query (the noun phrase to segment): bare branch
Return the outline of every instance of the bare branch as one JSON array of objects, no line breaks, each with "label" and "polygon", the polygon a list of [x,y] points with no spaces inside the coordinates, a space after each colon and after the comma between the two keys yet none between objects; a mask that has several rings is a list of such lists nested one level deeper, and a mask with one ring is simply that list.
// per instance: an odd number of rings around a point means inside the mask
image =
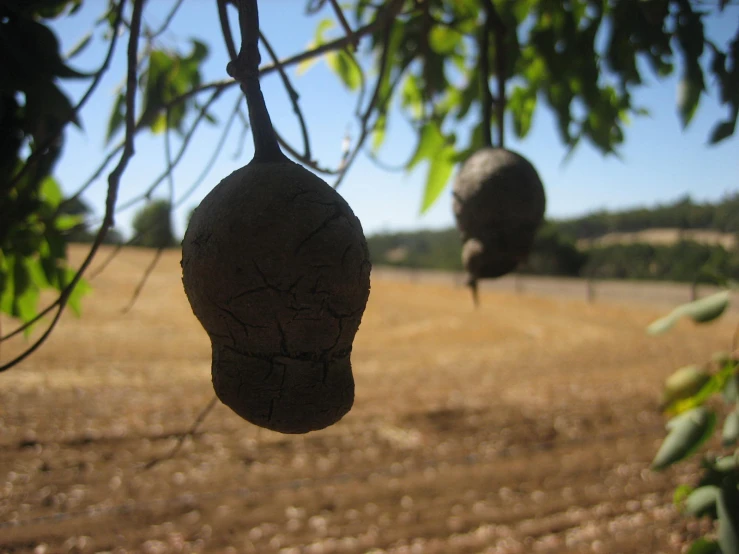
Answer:
[{"label": "bare branch", "polygon": [[498,85],[496,103],[496,115],[499,133],[498,148],[504,148],[505,142],[505,112],[506,102],[505,85],[506,81],[505,66],[505,38],[507,31],[506,26],[499,14],[492,0],[484,0],[483,4],[486,14],[486,26],[491,25],[495,34],[496,56],[496,76]]},{"label": "bare branch", "polygon": [[230,60],[235,60],[237,56],[237,52],[233,38],[233,37],[228,19],[227,8],[228,0],[217,0],[217,5],[220,25]]},{"label": "bare branch", "polygon": [[0,366],[0,373],[16,365],[38,349],[46,340],[56,326],[71,295],[102,243],[109,228],[113,227],[115,207],[120,181],[129,161],[134,154],[135,112],[137,65],[137,51],[144,0],[133,0],[133,8],[127,55],[126,115],[125,119],[126,129],[125,146],[118,164],[108,177],[108,193],[106,201],[106,210],[104,220],[85,259],[71,281],[61,292],[55,304],[56,312],[46,331],[30,346],[12,360]]},{"label": "bare branch", "polygon": [[[280,65],[285,68],[339,49],[345,48],[351,41],[350,37],[343,37],[318,46],[314,48],[289,57],[280,61]],[[226,79],[203,84],[167,102],[163,107],[169,108],[205,91],[216,89],[226,89],[238,85],[238,81],[231,79]],[[354,36],[358,39],[382,27],[387,23],[384,17],[378,17],[375,21],[355,31]],[[277,65],[270,63],[262,66],[259,71],[260,77],[276,71]],[[387,9],[390,14],[396,15],[402,6],[403,0],[395,0]]]},{"label": "bare branch", "polygon": [[358,38],[353,31],[350,26],[346,19],[340,6],[336,0],[329,0],[344,30],[346,37],[350,39],[349,46],[350,44],[352,52],[357,50],[358,44]]},{"label": "bare branch", "polygon": [[121,313],[125,315],[132,309],[139,297],[147,281],[161,257],[164,248],[161,247],[157,248],[154,256],[142,275],[142,276],[133,293],[128,305],[121,310]]},{"label": "bare branch", "polygon": [[168,455],[162,458],[156,458],[147,463],[142,469],[146,470],[150,469],[161,462],[171,459],[179,452],[186,438],[194,435],[197,429],[216,405],[218,398],[214,396],[196,418],[190,428],[179,436],[178,440],[175,446]]},{"label": "bare branch", "polygon": [[[173,162],[173,167],[177,166],[183,158],[185,151],[186,151],[199,124],[203,120],[208,109],[222,93],[223,89],[216,89],[208,100],[201,108],[197,116],[192,125],[184,137],[180,148]],[[165,169],[146,190],[143,194],[137,196],[130,200],[121,204],[116,213],[118,213],[131,207],[142,200],[150,197],[151,195],[166,178],[169,174],[169,170]]]},{"label": "bare branch", "polygon": [[483,145],[487,147],[492,147],[492,136],[491,132],[492,118],[493,99],[490,87],[489,39],[489,35],[490,31],[489,26],[490,20],[489,15],[479,30],[479,34],[478,45],[479,49],[478,58],[478,69],[480,73],[481,99],[483,140]]},{"label": "bare branch", "polygon": [[[339,187],[356,157],[363,145],[369,133],[369,120],[373,112],[379,98],[381,87],[389,67],[388,59],[390,38],[390,32],[385,33],[378,75],[373,93],[363,114],[360,119],[360,134],[354,149],[345,160],[341,173],[333,185],[335,189]],[[402,5],[402,0],[397,1],[390,5],[383,17],[378,15],[376,22],[379,20],[383,21],[385,25],[389,26],[392,22],[395,15]]]},{"label": "bare branch", "polygon": [[154,39],[161,35],[169,26],[182,4],[184,0],[176,0],[174,5],[159,28],[149,37],[150,41]]},{"label": "bare branch", "polygon": [[303,139],[304,149],[304,154],[303,158],[308,162],[312,161],[310,142],[307,128],[303,114],[298,103],[299,95],[292,85],[284,68],[280,63],[276,54],[269,42],[260,30],[259,36],[262,42],[276,66],[293,107],[293,110],[298,119]]},{"label": "bare branch", "polygon": [[[173,202],[173,207],[178,207],[182,205],[203,182],[213,167],[223,149],[230,130],[236,118],[242,100],[239,98],[230,116],[218,142],[215,147],[211,157],[206,164],[200,174],[180,198]],[[90,272],[90,279],[94,279],[106,269],[109,264],[113,261],[125,246],[129,246],[137,242],[149,228],[147,228],[137,233],[123,244],[117,245],[104,261],[97,267]]]}]

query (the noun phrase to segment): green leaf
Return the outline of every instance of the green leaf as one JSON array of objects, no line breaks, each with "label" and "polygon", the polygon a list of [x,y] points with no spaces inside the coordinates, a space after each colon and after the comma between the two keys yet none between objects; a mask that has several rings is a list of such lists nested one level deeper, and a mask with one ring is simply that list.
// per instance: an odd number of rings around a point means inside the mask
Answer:
[{"label": "green leaf", "polygon": [[371,148],[371,152],[376,155],[384,141],[386,129],[387,121],[387,116],[384,112],[378,116],[378,117],[372,132],[373,138]]},{"label": "green leaf", "polygon": [[673,327],[681,317],[685,316],[690,318],[697,323],[703,323],[712,321],[721,315],[726,309],[730,301],[730,290],[725,290],[701,299],[681,305],[676,308],[666,316],[655,321],[647,327],[647,332],[652,335],[657,335],[665,332]]},{"label": "green leaf", "polygon": [[432,206],[446,186],[453,169],[455,162],[455,149],[452,145],[447,145],[431,159],[421,208],[421,213],[425,212]]},{"label": "green leaf", "polygon": [[716,510],[716,504],[720,490],[718,486],[709,485],[696,488],[686,499],[684,509],[687,514],[697,517],[709,514],[715,514]]},{"label": "green leaf", "polygon": [[[334,26],[334,20],[327,18],[319,22],[316,28],[315,38],[308,44],[307,49],[308,50],[312,49],[325,43],[326,41],[324,37],[325,32]],[[296,75],[301,76],[322,57],[317,55],[316,57],[302,61],[296,66]]]},{"label": "green leaf", "polygon": [[105,143],[107,145],[118,130],[123,126],[125,119],[125,96],[120,92],[114,104],[110,115],[106,132]]},{"label": "green leaf", "polygon": [[448,55],[454,52],[457,46],[461,41],[462,35],[455,30],[446,26],[437,25],[431,28],[429,35],[429,45],[433,51],[441,55]]},{"label": "green leaf", "polygon": [[709,438],[716,423],[716,414],[703,407],[699,407],[682,414],[670,420],[667,425],[669,432],[652,463],[652,469],[661,470],[687,457],[694,452]]},{"label": "green leaf", "polygon": [[90,44],[92,37],[92,32],[88,32],[87,34],[83,36],[81,40],[72,48],[66,56],[68,60],[73,58],[79,54]]},{"label": "green leaf", "polygon": [[736,120],[729,120],[717,124],[713,129],[709,137],[709,144],[713,145],[718,143],[727,138],[731,137],[735,130],[736,124]]},{"label": "green leaf", "polygon": [[57,230],[62,231],[66,231],[72,229],[77,226],[84,222],[84,216],[82,215],[60,214],[54,221],[54,225]]},{"label": "green leaf", "polygon": [[43,200],[53,208],[57,208],[63,199],[63,193],[57,181],[52,176],[46,176],[42,181],[40,187],[40,192]]},{"label": "green leaf", "polygon": [[722,432],[722,445],[727,447],[736,444],[739,439],[739,407],[727,415]]},{"label": "green leaf", "polygon": [[[78,317],[81,315],[81,300],[83,296],[89,292],[91,288],[87,281],[82,277],[77,283],[68,298],[67,305],[74,314]],[[62,288],[72,281],[72,280],[77,271],[66,267],[64,274],[65,274],[64,283]]]},{"label": "green leaf", "polygon": [[362,84],[362,76],[360,68],[350,54],[343,50],[330,53],[326,56],[326,60],[329,66],[341,79],[345,86],[351,90],[355,90]]},{"label": "green leaf", "polygon": [[686,553],[687,554],[721,554],[718,544],[714,541],[710,541],[704,538],[699,538],[693,543]]},{"label": "green leaf", "polygon": [[423,125],[419,133],[419,141],[415,152],[406,166],[407,171],[412,170],[419,162],[427,158],[432,158],[444,145],[445,141],[437,122],[435,121],[429,121]]},{"label": "green leaf", "polygon": [[739,554],[739,490],[737,490],[737,484],[735,479],[726,479],[722,485],[718,498],[717,507],[717,511],[719,523],[718,536],[718,542],[721,548],[722,554]]},{"label": "green leaf", "polygon": [[692,119],[697,109],[703,88],[703,83],[695,79],[686,76],[678,83],[677,102],[678,110],[683,128],[686,128]]},{"label": "green leaf", "polygon": [[739,403],[739,375],[731,375],[727,380],[723,388],[722,394],[726,403],[729,404]]},{"label": "green leaf", "polygon": [[699,323],[704,323],[712,321],[724,313],[730,302],[730,290],[725,290],[695,301],[683,305],[681,309],[681,313]]},{"label": "green leaf", "polygon": [[525,138],[530,131],[533,119],[533,115],[537,104],[536,90],[526,89],[517,86],[511,94],[508,104],[508,108],[510,109],[513,119],[514,132],[518,138]]},{"label": "green leaf", "polygon": [[676,401],[691,397],[698,392],[709,381],[710,377],[707,373],[698,366],[694,365],[690,365],[681,368],[676,371],[665,381],[665,385],[663,397],[663,404],[667,406]]}]

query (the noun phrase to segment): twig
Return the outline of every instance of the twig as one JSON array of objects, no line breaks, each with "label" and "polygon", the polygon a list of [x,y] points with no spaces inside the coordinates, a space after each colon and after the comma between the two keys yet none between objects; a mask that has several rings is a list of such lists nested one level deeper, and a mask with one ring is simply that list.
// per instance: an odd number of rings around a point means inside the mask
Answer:
[{"label": "twig", "polygon": [[275,128],[275,132],[279,144],[288,154],[301,163],[302,163],[317,172],[329,175],[337,175],[342,170],[338,169],[331,169],[319,166],[317,162],[307,158],[296,151],[293,146],[288,143],[279,133]]},{"label": "twig", "polygon": [[353,31],[350,26],[346,19],[340,6],[336,0],[329,0],[344,30],[346,37],[350,39],[349,43],[352,51],[356,51],[358,44],[358,38]]},{"label": "twig", "polygon": [[[339,49],[345,48],[351,41],[349,37],[342,37],[333,41],[325,43],[314,48],[289,57],[280,61],[280,65],[285,68]],[[215,89],[227,89],[239,84],[235,79],[225,79],[203,84],[190,90],[183,94],[168,101],[163,107],[168,108],[185,101],[202,92]],[[385,25],[384,18],[379,17],[374,21],[355,31],[354,36],[359,39]],[[274,64],[266,64],[259,69],[260,77],[276,71],[278,67]],[[387,9],[394,16],[402,6],[403,0],[395,0]]]},{"label": "twig", "polygon": [[12,360],[0,366],[0,373],[18,364],[35,351],[43,344],[54,329],[74,289],[79,282],[103,241],[107,232],[114,224],[114,214],[120,180],[130,159],[134,154],[135,109],[136,93],[137,61],[137,50],[144,0],[133,0],[133,9],[127,55],[126,126],[125,146],[118,164],[109,176],[105,218],[85,259],[71,281],[61,292],[55,303],[56,312],[48,328],[33,344]]},{"label": "twig", "polygon": [[[173,207],[175,188],[171,147],[170,140],[170,121],[171,111],[167,110],[165,118],[164,147],[165,145],[165,158],[167,165],[167,177],[169,188],[168,214],[171,222]],[[164,249],[162,246],[158,247],[152,260],[145,270],[134,291],[128,305],[122,309],[122,314],[127,314],[134,306],[151,274],[155,268]],[[147,231],[157,226],[161,223],[157,221],[152,223]]]},{"label": "twig", "polygon": [[181,6],[184,0],[176,0],[175,4],[168,14],[161,26],[149,37],[151,41],[156,38],[164,32],[169,26],[174,17]]},{"label": "twig", "polygon": [[85,93],[72,110],[72,114],[67,121],[50,135],[45,142],[31,152],[20,171],[12,177],[9,187],[12,188],[27,173],[35,159],[43,153],[58,139],[62,132],[65,125],[74,120],[79,112],[84,106],[94,92],[110,65],[118,38],[118,32],[122,19],[123,10],[126,0],[120,0],[120,2],[113,25],[113,30],[110,44],[105,58],[103,63],[95,74],[92,82]]},{"label": "twig", "polygon": [[[182,143],[178,152],[173,161],[173,168],[177,166],[183,158],[184,154],[188,147],[196,129],[201,121],[203,120],[208,109],[222,93],[222,89],[216,89],[208,100],[201,108],[191,127],[183,138]],[[149,197],[167,177],[170,173],[169,169],[165,169],[146,190],[143,194],[137,196],[121,204],[116,213],[119,213],[131,207],[142,200]]]},{"label": "twig", "polygon": [[184,443],[185,439],[195,434],[196,430],[215,406],[217,402],[217,397],[214,396],[196,418],[190,428],[179,436],[176,444],[166,457],[154,459],[147,463],[142,469],[147,471],[161,462],[171,459],[178,453]]},{"label": "twig", "polygon": [[[182,196],[173,203],[173,207],[178,207],[182,205],[203,182],[213,167],[223,149],[230,130],[236,117],[242,100],[239,98],[230,116],[218,142],[215,147],[211,157],[206,164],[200,174]],[[94,279],[104,271],[107,267],[117,256],[125,246],[129,246],[136,243],[150,227],[137,233],[124,243],[117,245],[104,261],[100,265],[90,272],[90,279]]]},{"label": "twig", "polygon": [[[347,157],[340,173],[333,186],[335,190],[340,186],[349,169],[363,145],[369,133],[369,120],[377,103],[381,87],[386,75],[389,66],[388,59],[390,38],[391,34],[387,31],[384,35],[384,40],[380,63],[379,71],[374,90],[365,110],[360,119],[360,133],[354,149]],[[381,21],[388,26],[392,23],[394,15],[402,5],[402,0],[397,0],[388,7],[384,17],[378,16],[376,22]]]},{"label": "twig", "polygon": [[228,0],[217,0],[217,6],[220,24],[229,57],[229,60],[235,60],[237,56],[237,52],[233,38],[233,37],[228,19],[227,8]]},{"label": "twig", "polygon": [[284,68],[280,63],[276,54],[271,45],[262,32],[260,30],[259,37],[276,66],[289,97],[292,104],[293,110],[298,119],[304,144],[304,160],[312,161],[310,142],[307,128],[304,117],[299,105],[299,95],[292,85]]},{"label": "twig", "polygon": [[486,12],[487,23],[491,24],[495,33],[496,59],[496,75],[498,87],[497,89],[496,116],[499,129],[499,135],[498,148],[504,148],[505,144],[505,112],[506,102],[505,85],[506,81],[505,68],[505,36],[507,32],[506,26],[499,14],[492,0],[483,0],[483,6]]},{"label": "twig", "polygon": [[279,162],[287,159],[280,147],[271,120],[261,88],[259,66],[261,59],[258,45],[260,33],[259,28],[259,17],[257,0],[237,0],[241,41],[241,45],[237,58],[228,63],[226,70],[228,74],[239,82],[241,90],[246,98],[254,146],[253,162]]},{"label": "twig", "polygon": [[490,90],[489,59],[489,31],[490,17],[489,12],[479,30],[479,49],[478,68],[480,75],[482,119],[483,143],[484,147],[492,147],[492,135],[491,131],[493,98]]},{"label": "twig", "polygon": [[138,299],[145,285],[161,257],[164,247],[158,247],[154,256],[145,270],[131,297],[128,305],[121,310],[121,313],[125,315],[130,312]]}]

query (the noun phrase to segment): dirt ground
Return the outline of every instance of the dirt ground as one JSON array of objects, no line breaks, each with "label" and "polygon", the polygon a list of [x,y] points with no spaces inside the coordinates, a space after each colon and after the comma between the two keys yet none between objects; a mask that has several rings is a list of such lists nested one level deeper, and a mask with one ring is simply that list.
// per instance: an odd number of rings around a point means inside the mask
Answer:
[{"label": "dirt ground", "polygon": [[[665,309],[645,302],[630,304],[484,290],[481,309],[473,311],[467,290],[446,284],[376,278],[353,354],[356,394],[354,409],[334,427],[302,436],[281,435],[248,425],[220,403],[175,456],[147,470],[145,464],[167,454],[211,398],[209,343],[187,304],[180,282],[179,251],[166,252],[131,311],[122,314],[152,252],[129,249],[92,282],[95,291],[85,299],[82,319],[67,314],[46,345],[21,365],[0,376],[0,552],[47,554],[61,552],[224,553],[524,553],[535,552],[658,553],[679,552],[709,523],[686,520],[671,505],[675,484],[690,481],[696,465],[686,465],[658,474],[648,468],[663,436],[664,417],[656,410],[662,380],[677,367],[709,358],[713,351],[727,349],[737,314],[698,329],[686,321],[665,337],[647,338],[643,327]],[[24,346],[21,342],[1,345],[3,361]]]}]

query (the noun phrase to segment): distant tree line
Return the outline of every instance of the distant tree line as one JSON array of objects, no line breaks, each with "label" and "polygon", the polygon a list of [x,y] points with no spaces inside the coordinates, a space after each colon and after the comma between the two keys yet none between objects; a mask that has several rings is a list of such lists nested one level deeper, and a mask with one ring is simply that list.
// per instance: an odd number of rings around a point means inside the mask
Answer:
[{"label": "distant tree line", "polygon": [[[687,197],[668,205],[615,212],[599,212],[579,218],[546,222],[540,229],[527,263],[519,268],[519,272],[528,274],[617,279],[651,279],[690,282],[709,282],[713,273],[739,278],[739,248],[727,249],[720,245],[710,245],[688,240],[679,241],[671,245],[659,245],[644,243],[603,245],[590,248],[586,250],[578,248],[576,241],[583,238],[597,238],[611,232],[635,232],[653,228],[708,229],[739,234],[739,194],[734,194],[715,204],[695,204]],[[383,233],[370,236],[368,242],[373,264],[403,267],[461,271],[461,247],[458,230],[451,228],[435,231],[427,230],[415,232]]]},{"label": "distant tree line", "polygon": [[614,232],[634,232],[657,228],[688,229],[707,229],[734,234],[739,233],[739,193],[733,193],[717,203],[695,203],[688,195],[672,203],[649,208],[639,208],[615,212],[599,211],[581,217],[556,221],[557,225],[562,232],[576,239],[592,239]]}]

